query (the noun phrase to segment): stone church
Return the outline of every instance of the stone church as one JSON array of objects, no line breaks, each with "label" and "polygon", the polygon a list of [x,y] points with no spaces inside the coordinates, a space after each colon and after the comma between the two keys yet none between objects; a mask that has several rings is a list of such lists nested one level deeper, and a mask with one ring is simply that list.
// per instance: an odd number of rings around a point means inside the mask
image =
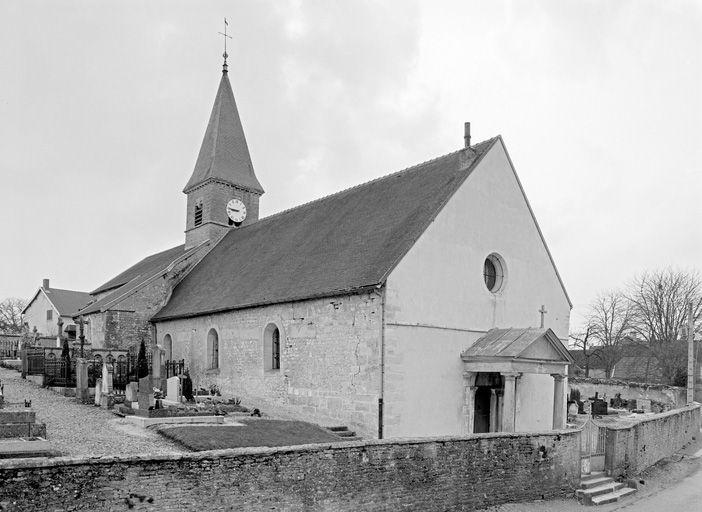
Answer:
[{"label": "stone church", "polygon": [[471,145],[468,124],[462,149],[259,220],[259,202],[264,192],[254,170],[225,65],[214,104],[193,173],[182,191],[188,196],[184,244],[146,258],[93,291],[91,303],[77,314],[87,320],[86,335],[93,346],[135,345],[142,337],[161,346],[169,359],[185,359],[196,387],[218,386],[225,395],[236,396],[262,409],[327,425],[344,424],[368,437],[426,436],[495,431],[540,431],[564,427],[567,365],[573,360],[563,344],[569,331],[570,301],[501,136]]}]

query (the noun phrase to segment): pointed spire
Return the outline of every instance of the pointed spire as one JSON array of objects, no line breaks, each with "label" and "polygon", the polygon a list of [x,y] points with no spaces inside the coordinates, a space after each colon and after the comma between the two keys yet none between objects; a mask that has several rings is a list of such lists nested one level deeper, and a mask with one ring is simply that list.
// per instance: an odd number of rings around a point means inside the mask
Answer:
[{"label": "pointed spire", "polygon": [[221,79],[209,121],[193,173],[183,191],[186,193],[196,186],[212,179],[225,182],[260,194],[264,192],[261,185],[255,175],[239,114],[228,77],[226,58],[226,51]]}]

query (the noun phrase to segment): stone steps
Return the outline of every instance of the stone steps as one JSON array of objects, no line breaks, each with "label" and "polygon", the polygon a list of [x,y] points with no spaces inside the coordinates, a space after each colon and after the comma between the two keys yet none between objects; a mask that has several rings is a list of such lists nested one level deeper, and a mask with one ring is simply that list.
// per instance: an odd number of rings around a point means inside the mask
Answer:
[{"label": "stone steps", "polygon": [[636,492],[636,489],[628,487],[624,484],[604,475],[604,473],[595,473],[581,478],[581,488],[576,491],[576,495],[579,501],[585,505],[597,505],[615,502],[620,498]]}]

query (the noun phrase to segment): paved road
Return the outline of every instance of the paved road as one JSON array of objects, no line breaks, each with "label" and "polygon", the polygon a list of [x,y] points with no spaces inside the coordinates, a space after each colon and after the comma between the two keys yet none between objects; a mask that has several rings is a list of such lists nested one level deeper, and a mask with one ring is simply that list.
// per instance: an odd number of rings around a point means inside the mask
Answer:
[{"label": "paved road", "polygon": [[613,509],[615,510],[643,512],[678,511],[702,511],[702,471],[698,468],[696,472],[686,477],[676,485],[657,491],[656,494],[647,497],[639,501],[631,502],[623,502],[620,507]]},{"label": "paved road", "polygon": [[29,398],[32,402],[32,409],[37,413],[37,420],[45,423],[47,427],[47,437],[54,447],[65,455],[76,456],[90,456],[183,453],[182,449],[153,431],[140,428],[106,410],[93,406],[80,404],[73,398],[64,397],[21,378],[18,372],[0,367],[0,379],[4,385],[5,399],[10,402],[19,402]]}]

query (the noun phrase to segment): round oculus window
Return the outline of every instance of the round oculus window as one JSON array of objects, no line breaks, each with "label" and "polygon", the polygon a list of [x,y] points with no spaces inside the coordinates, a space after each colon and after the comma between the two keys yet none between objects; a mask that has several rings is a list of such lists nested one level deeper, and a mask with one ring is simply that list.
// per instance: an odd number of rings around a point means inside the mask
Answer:
[{"label": "round oculus window", "polygon": [[485,284],[489,291],[495,293],[501,289],[504,282],[504,265],[500,256],[496,254],[491,254],[485,259],[483,275]]}]

